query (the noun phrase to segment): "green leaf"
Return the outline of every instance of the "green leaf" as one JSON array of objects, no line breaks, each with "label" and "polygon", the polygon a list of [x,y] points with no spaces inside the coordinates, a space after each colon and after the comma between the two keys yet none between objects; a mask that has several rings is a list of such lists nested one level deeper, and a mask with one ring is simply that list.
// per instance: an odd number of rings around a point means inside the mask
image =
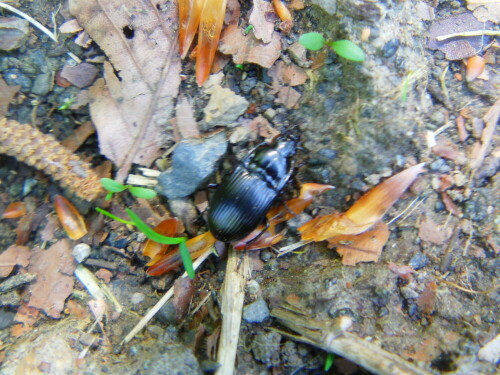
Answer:
[{"label": "green leaf", "polygon": [[138,198],[151,199],[157,196],[157,194],[154,190],[147,188],[132,186],[128,185],[127,187],[131,194]]},{"label": "green leaf", "polygon": [[126,186],[114,180],[107,178],[101,178],[101,184],[105,190],[109,191],[110,192],[117,193],[126,190],[127,188]]},{"label": "green leaf", "polygon": [[194,279],[195,275],[195,272],[193,266],[192,260],[187,246],[185,241],[179,244],[179,250],[182,261],[186,272],[189,278]]},{"label": "green leaf", "polygon": [[126,220],[116,216],[105,210],[101,208],[97,207],[95,210],[100,213],[111,218],[112,219],[122,223],[131,225],[135,225],[133,222]]},{"label": "green leaf", "polygon": [[359,46],[352,42],[348,40],[340,40],[336,41],[329,43],[329,44],[336,53],[340,56],[346,59],[357,62],[361,62],[365,60],[365,55],[363,51]]},{"label": "green leaf", "polygon": [[160,234],[156,232],[144,222],[130,209],[126,208],[125,210],[131,219],[134,225],[150,239],[156,242],[164,244],[179,244],[186,241],[186,237],[168,237]]},{"label": "green leaf", "polygon": [[324,371],[329,371],[329,370],[332,366],[334,362],[335,358],[335,355],[332,353],[328,353],[326,359],[325,358]]},{"label": "green leaf", "polygon": [[299,43],[309,50],[317,51],[324,47],[325,43],[325,40],[322,34],[315,32],[312,32],[301,35],[299,38]]}]

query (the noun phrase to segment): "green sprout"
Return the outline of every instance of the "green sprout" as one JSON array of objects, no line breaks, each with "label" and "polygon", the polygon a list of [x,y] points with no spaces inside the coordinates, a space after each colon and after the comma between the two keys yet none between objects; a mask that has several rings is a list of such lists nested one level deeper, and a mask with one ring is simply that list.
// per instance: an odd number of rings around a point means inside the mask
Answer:
[{"label": "green sprout", "polygon": [[333,364],[335,359],[335,355],[332,353],[328,353],[326,359],[325,358],[324,371],[327,372],[331,368]]},{"label": "green sprout", "polygon": [[244,36],[248,35],[248,34],[252,29],[253,31],[254,26],[252,25],[250,25],[246,27],[243,33],[243,35],[246,35]]},{"label": "green sprout", "polygon": [[365,55],[363,51],[359,46],[352,42],[348,40],[326,41],[322,34],[315,32],[312,32],[301,35],[299,39],[299,43],[307,49],[314,51],[318,51],[326,45],[330,46],[338,55],[346,59],[357,62],[361,62],[365,60]]},{"label": "green sprout", "polygon": [[121,183],[111,179],[107,178],[101,178],[101,184],[105,190],[109,191],[105,199],[107,200],[111,199],[113,193],[118,193],[127,190],[134,196],[138,198],[151,199],[157,196],[157,194],[154,190],[147,188],[139,187],[128,185],[121,184]]},{"label": "green sprout", "polygon": [[235,67],[241,70],[245,69],[244,68],[244,65],[242,64],[236,64]]},{"label": "green sprout", "polygon": [[186,237],[170,237],[162,235],[156,232],[143,221],[131,210],[127,208],[125,210],[129,216],[130,220],[123,219],[101,208],[96,208],[96,211],[117,221],[129,225],[134,226],[142,232],[147,238],[159,243],[171,245],[179,245],[179,250],[182,261],[187,274],[192,280],[195,276],[195,274],[191,257],[186,244]]},{"label": "green sprout", "polygon": [[58,108],[59,111],[63,111],[69,109],[71,105],[75,102],[76,98],[75,97],[71,97],[69,98],[65,98],[63,102]]}]

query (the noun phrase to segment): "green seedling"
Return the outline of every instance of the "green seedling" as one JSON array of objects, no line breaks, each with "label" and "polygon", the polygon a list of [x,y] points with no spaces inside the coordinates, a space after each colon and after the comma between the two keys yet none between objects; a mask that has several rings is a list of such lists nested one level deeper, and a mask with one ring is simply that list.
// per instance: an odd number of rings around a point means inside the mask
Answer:
[{"label": "green seedling", "polygon": [[63,111],[69,109],[71,105],[75,102],[75,97],[71,97],[69,98],[65,98],[63,102],[58,108],[59,111]]},{"label": "green seedling", "polygon": [[179,250],[182,261],[187,274],[192,280],[195,276],[195,274],[191,257],[186,244],[186,237],[167,237],[156,232],[143,221],[131,210],[127,208],[125,210],[131,220],[126,220],[118,217],[107,211],[101,208],[96,208],[96,211],[117,221],[129,225],[134,226],[139,230],[144,233],[147,238],[159,243],[171,245],[179,245]]},{"label": "green seedling", "polygon": [[335,358],[335,355],[332,353],[328,353],[326,359],[325,358],[324,370],[325,372],[329,371],[332,366],[333,366]]},{"label": "green seedling", "polygon": [[105,190],[109,191],[105,199],[108,200],[111,198],[114,193],[118,193],[127,190],[134,196],[138,198],[151,199],[157,196],[157,193],[151,189],[122,184],[114,180],[107,178],[101,178],[101,184]]},{"label": "green seedling", "polygon": [[312,32],[301,35],[299,39],[299,43],[308,49],[313,51],[317,51],[321,49],[326,45],[330,46],[338,55],[346,59],[357,62],[361,62],[365,60],[365,55],[363,51],[359,46],[352,42],[348,40],[328,41],[324,38],[322,34],[315,32]]},{"label": "green seedling", "polygon": [[252,25],[250,25],[246,27],[243,33],[243,35],[246,35],[244,36],[248,35],[249,32],[254,29],[254,26]]},{"label": "green seedling", "polygon": [[244,65],[242,64],[236,64],[235,67],[241,70],[245,69],[244,68]]}]

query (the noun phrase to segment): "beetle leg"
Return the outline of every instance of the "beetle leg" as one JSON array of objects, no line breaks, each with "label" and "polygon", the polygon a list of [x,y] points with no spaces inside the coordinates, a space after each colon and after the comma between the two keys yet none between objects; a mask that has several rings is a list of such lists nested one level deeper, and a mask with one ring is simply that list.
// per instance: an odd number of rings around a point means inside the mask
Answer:
[{"label": "beetle leg", "polygon": [[246,250],[254,243],[269,229],[270,225],[270,224],[266,217],[265,220],[265,226],[263,230],[256,236],[248,242],[247,243],[245,246],[245,250]]}]

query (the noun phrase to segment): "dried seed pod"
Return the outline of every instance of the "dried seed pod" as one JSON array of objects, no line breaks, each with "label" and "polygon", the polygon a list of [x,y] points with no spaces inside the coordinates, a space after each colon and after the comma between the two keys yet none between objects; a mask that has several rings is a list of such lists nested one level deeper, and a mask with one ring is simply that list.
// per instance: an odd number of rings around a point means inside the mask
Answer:
[{"label": "dried seed pod", "polygon": [[22,202],[13,202],[9,204],[5,210],[2,215],[3,218],[18,218],[24,216],[26,213],[26,207],[24,203]]},{"label": "dried seed pod", "polygon": [[87,228],[84,219],[78,211],[71,202],[64,197],[60,195],[56,195],[54,198],[54,202],[57,215],[60,222],[66,232],[71,239],[75,240],[79,239],[84,236],[87,232]]},{"label": "dried seed pod", "polygon": [[96,199],[102,191],[102,187],[99,179],[96,173],[91,169],[89,164],[83,161],[76,155],[64,147],[56,140],[51,136],[43,133],[31,126],[2,118],[0,121],[0,152],[14,157],[18,160],[43,171],[59,182],[64,187],[81,198],[90,201]]},{"label": "dried seed pod", "polygon": [[485,59],[480,56],[476,55],[471,57],[467,59],[466,68],[466,77],[465,77],[468,82],[472,81],[482,74],[485,68]]}]

